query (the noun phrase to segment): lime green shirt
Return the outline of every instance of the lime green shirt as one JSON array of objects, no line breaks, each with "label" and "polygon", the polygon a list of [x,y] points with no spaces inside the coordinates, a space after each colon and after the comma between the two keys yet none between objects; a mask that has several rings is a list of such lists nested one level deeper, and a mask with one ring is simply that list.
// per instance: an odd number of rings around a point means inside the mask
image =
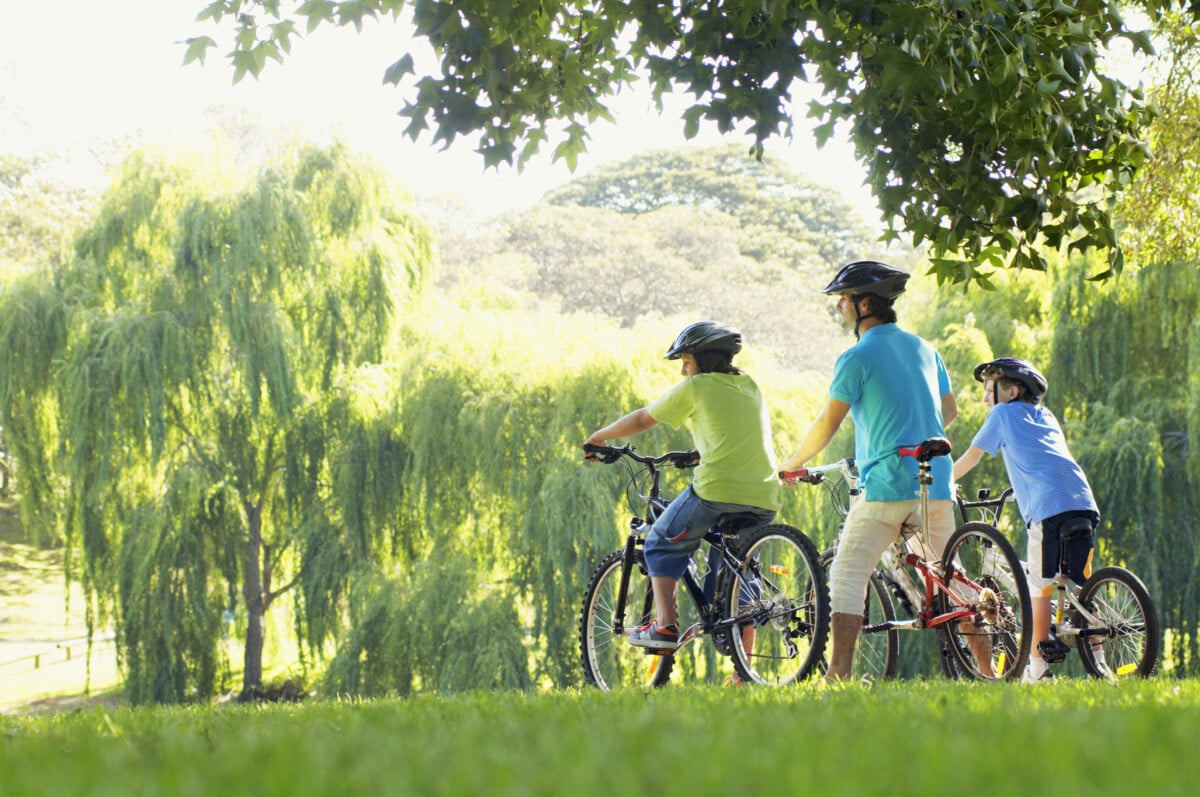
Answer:
[{"label": "lime green shirt", "polygon": [[780,484],[776,475],[771,426],[765,402],[757,384],[746,374],[705,373],[687,377],[647,407],[650,415],[657,421],[677,428],[689,421],[694,443],[701,456],[701,463],[693,475],[693,489],[700,498],[709,501],[747,505],[776,511],[781,507]]}]

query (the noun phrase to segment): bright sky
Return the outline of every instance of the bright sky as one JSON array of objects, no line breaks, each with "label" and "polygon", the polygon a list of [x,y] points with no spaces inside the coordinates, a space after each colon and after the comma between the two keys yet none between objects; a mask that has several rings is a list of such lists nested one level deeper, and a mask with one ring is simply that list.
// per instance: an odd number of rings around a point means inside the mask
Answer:
[{"label": "bright sky", "polygon": [[[183,66],[184,39],[200,34],[214,35],[226,50],[230,33],[193,21],[204,0],[57,0],[49,6],[22,0],[0,0],[0,151],[30,152],[70,150],[84,155],[90,143],[133,136],[143,141],[183,143],[202,140],[213,123],[204,111],[214,106],[240,107],[269,125],[299,125],[316,138],[335,133],[396,171],[412,191],[421,194],[456,193],[484,213],[531,205],[546,191],[605,162],[626,158],[643,150],[686,145],[678,108],[658,118],[646,92],[621,97],[614,108],[619,124],[598,123],[590,130],[592,145],[573,176],[563,163],[551,164],[548,149],[520,173],[510,167],[486,172],[469,139],[442,153],[427,140],[412,143],[402,135],[404,121],[396,115],[403,102],[398,89],[381,84],[384,70],[410,47],[405,28],[391,23],[367,22],[361,35],[350,29],[321,28],[310,37],[294,41],[292,53],[282,66],[272,62],[258,81],[248,77],[234,87],[231,68],[223,58],[210,56],[206,65]],[[769,141],[767,156],[780,158],[793,169],[836,188],[873,223],[876,219],[874,200],[861,184],[863,170],[854,160],[847,142],[834,140],[818,152],[808,132],[808,121],[798,118],[795,141]],[[750,144],[748,137],[702,130],[698,142]]]}]

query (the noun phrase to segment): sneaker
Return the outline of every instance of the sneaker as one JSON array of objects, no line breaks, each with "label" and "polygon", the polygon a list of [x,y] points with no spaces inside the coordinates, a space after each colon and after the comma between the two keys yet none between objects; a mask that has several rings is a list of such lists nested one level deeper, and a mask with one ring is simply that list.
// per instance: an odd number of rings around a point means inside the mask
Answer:
[{"label": "sneaker", "polygon": [[1021,679],[1021,683],[1043,683],[1053,681],[1055,677],[1054,673],[1044,666],[1040,674],[1035,675],[1031,664],[1025,670]]},{"label": "sneaker", "polygon": [[679,634],[677,626],[660,627],[655,619],[649,623],[634,630],[628,635],[629,643],[635,646],[656,650],[675,651],[679,646]]},{"label": "sneaker", "polygon": [[1106,660],[1105,653],[1103,648],[1094,648],[1092,652],[1095,665],[1099,676],[1112,682],[1116,682],[1116,677],[1107,665]]}]

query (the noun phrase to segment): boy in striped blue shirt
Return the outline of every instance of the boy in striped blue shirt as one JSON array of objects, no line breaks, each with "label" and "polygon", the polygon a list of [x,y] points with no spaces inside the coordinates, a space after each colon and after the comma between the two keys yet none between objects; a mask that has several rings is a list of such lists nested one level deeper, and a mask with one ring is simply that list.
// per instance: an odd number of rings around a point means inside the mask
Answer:
[{"label": "boy in striped blue shirt", "polygon": [[[990,412],[967,450],[953,465],[953,477],[956,482],[979,463],[983,455],[1001,452],[1020,512],[1028,527],[1027,565],[1033,615],[1033,637],[1029,664],[1022,680],[1033,682],[1052,677],[1038,644],[1048,639],[1054,579],[1060,574],[1060,553],[1063,573],[1081,585],[1090,575],[1095,526],[1099,520],[1099,511],[1086,476],[1071,454],[1055,415],[1041,403],[1049,384],[1031,364],[1016,358],[1001,358],[975,367],[975,379],[983,383],[983,399]],[[1080,525],[1079,520],[1091,522],[1089,533],[1071,535],[1063,548],[1062,534]]]}]

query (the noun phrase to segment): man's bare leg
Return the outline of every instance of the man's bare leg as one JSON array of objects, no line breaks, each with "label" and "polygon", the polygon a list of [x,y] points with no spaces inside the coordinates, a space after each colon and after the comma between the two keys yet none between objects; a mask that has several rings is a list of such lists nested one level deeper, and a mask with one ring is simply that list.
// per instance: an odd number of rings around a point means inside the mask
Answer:
[{"label": "man's bare leg", "polygon": [[837,612],[832,614],[832,649],[825,681],[829,683],[840,681],[850,677],[852,669],[853,657],[858,635],[863,623],[862,615]]}]

